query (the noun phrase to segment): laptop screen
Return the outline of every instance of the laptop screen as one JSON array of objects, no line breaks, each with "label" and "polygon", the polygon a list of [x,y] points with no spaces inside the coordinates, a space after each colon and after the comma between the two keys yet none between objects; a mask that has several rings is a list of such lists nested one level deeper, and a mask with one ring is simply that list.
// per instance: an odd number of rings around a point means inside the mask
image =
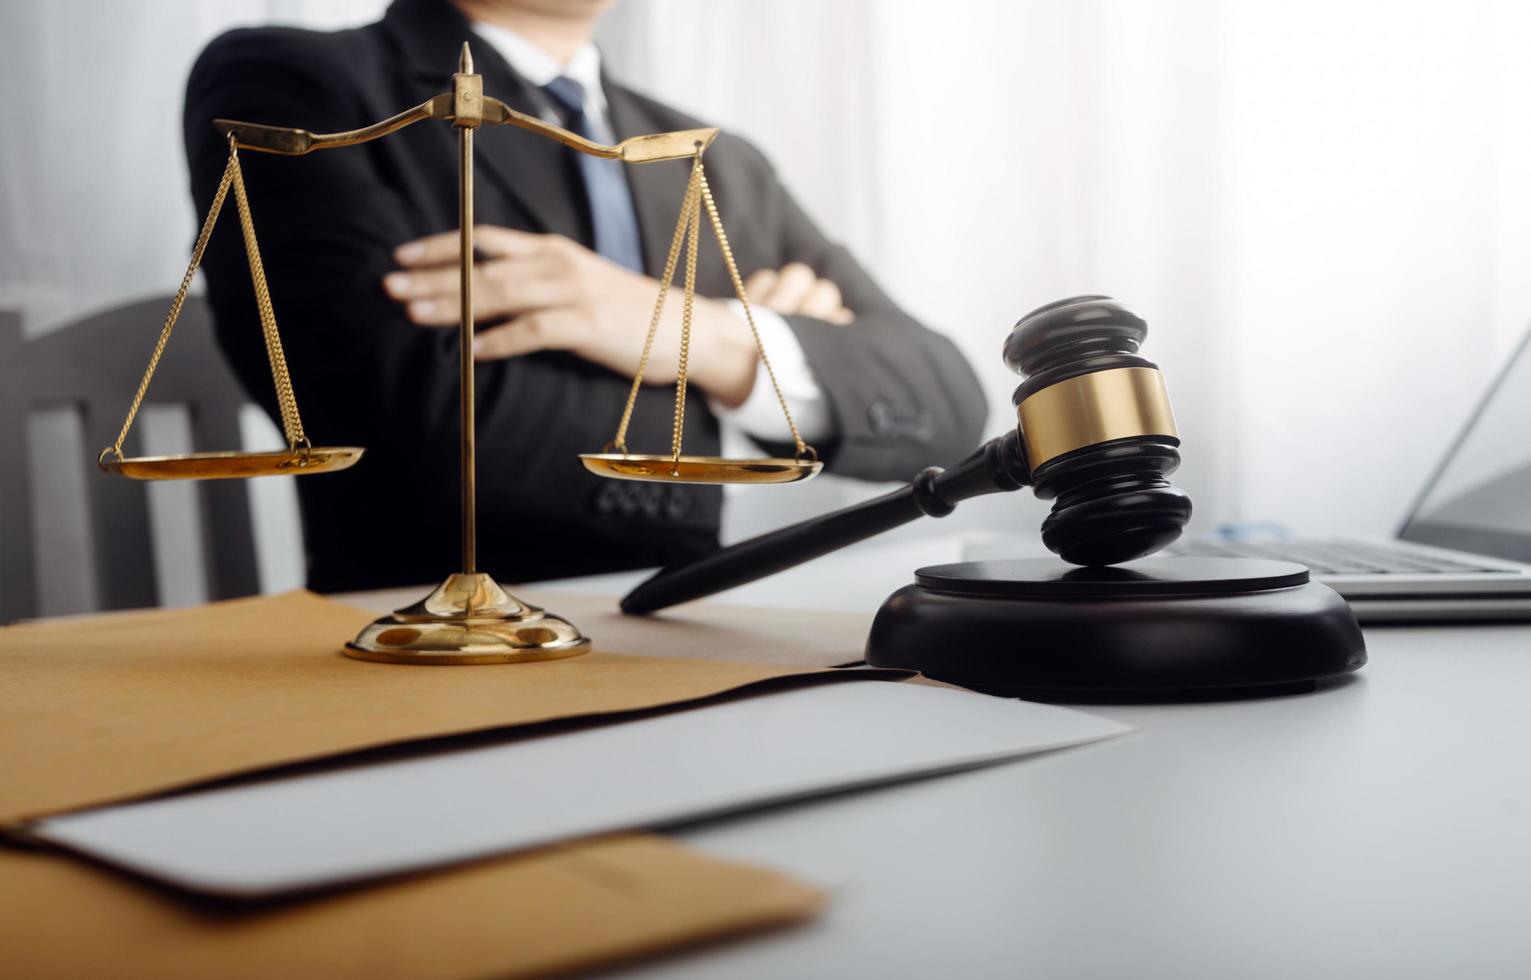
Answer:
[{"label": "laptop screen", "polygon": [[1523,562],[1531,562],[1531,334],[1527,336],[1436,471],[1398,536],[1404,540]]}]

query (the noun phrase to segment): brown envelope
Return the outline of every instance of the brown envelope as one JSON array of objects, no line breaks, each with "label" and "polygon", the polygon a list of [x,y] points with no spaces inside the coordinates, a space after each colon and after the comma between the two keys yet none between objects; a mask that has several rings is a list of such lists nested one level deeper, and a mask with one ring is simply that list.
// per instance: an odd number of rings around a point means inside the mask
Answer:
[{"label": "brown envelope", "polygon": [[222,602],[187,610],[145,612],[16,625],[0,632],[0,824],[166,790],[215,778],[390,743],[684,703],[788,676],[846,677],[845,672],[721,661],[630,656],[598,651],[582,657],[541,663],[449,667],[376,664],[344,658],[340,648],[374,615],[306,592]]},{"label": "brown envelope", "polygon": [[[343,658],[341,648],[373,615],[302,592],[173,610],[16,625],[0,633],[0,825],[302,760],[425,738],[680,704],[789,677],[847,677],[844,672],[605,653],[547,663],[461,667],[418,667],[367,663]],[[0,848],[0,974],[34,977],[437,977],[516,976],[574,969],[810,916],[823,901],[817,892],[772,873],[709,859],[658,837],[625,835],[572,844],[279,905],[239,910],[209,907],[60,856]],[[725,653],[727,629],[705,628],[676,635],[689,657],[712,643]]]},{"label": "brown envelope", "polygon": [[319,978],[370,980],[433,978],[521,977],[571,970],[646,955],[740,931],[784,924],[811,916],[823,902],[821,894],[770,872],[710,859],[652,835],[623,835],[254,911],[231,912],[193,905],[97,869],[46,855],[0,849],[0,973],[11,978],[111,977],[120,980]]}]

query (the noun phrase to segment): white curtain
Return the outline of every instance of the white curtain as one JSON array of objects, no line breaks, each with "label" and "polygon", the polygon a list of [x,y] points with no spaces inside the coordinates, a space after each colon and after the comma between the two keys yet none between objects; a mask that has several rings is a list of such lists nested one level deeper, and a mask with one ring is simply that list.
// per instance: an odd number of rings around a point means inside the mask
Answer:
[{"label": "white curtain", "polygon": [[[1077,292],[1110,292],[1150,319],[1149,353],[1165,368],[1186,444],[1180,482],[1196,499],[1199,525],[1270,518],[1320,532],[1387,532],[1531,315],[1531,5],[1515,2],[1012,0],[776,0],[770,4],[697,0],[629,0],[616,12],[607,46],[624,75],[640,88],[757,139],[820,221],[854,248],[908,308],[958,340],[980,371],[993,406],[992,429],[1007,425],[1013,379],[999,362],[998,348],[1012,322],[1033,306]],[[984,509],[984,518],[1035,528],[1035,508]]]},{"label": "white curtain", "polygon": [[[1077,292],[1113,293],[1150,319],[1149,354],[1165,366],[1186,442],[1181,482],[1196,500],[1200,525],[1268,518],[1319,531],[1372,532],[1389,529],[1531,312],[1531,60],[1531,6],[1514,0],[1265,2],[1090,0],[624,0],[604,22],[600,38],[619,78],[758,141],[821,224],[848,243],[910,310],[957,340],[979,370],[992,404],[991,432],[1009,424],[1012,378],[999,362],[998,347],[1013,321],[1033,306]],[[34,332],[109,304],[175,287],[194,228],[179,143],[183,80],[199,47],[231,25],[280,22],[330,29],[376,18],[384,0],[63,1],[0,4],[0,64],[7,97],[0,116],[0,305],[21,308]],[[738,499],[727,529],[732,536],[869,491],[830,483]],[[1017,499],[968,507],[951,519],[1007,530],[1034,529],[1044,507]],[[290,585],[299,565],[285,560],[267,584]]]},{"label": "white curtain", "polygon": [[386,6],[385,0],[159,0],[138,3],[119,0],[0,0],[0,67],[7,96],[0,105],[0,303],[22,310],[30,333],[126,299],[173,291],[180,279],[200,216],[193,215],[182,148],[182,106],[187,75],[202,46],[226,29],[276,22],[331,30],[376,18]]}]

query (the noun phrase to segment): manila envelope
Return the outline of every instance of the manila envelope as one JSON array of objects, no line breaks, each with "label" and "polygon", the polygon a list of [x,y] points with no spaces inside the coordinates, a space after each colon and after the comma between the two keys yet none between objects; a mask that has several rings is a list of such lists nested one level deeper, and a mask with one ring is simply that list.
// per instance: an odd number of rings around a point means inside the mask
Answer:
[{"label": "manila envelope", "polygon": [[0,975],[35,980],[111,977],[117,980],[259,980],[312,977],[328,980],[416,980],[530,976],[566,972],[647,956],[740,932],[781,926],[812,916],[823,902],[819,893],[768,871],[711,859],[655,835],[620,835],[464,866],[445,873],[394,880],[363,889],[252,909],[231,909],[191,903],[99,869],[44,854],[0,849]]},{"label": "manila envelope", "polygon": [[626,655],[597,650],[581,657],[536,663],[452,666],[378,664],[345,658],[340,649],[374,614],[302,592],[216,603],[191,609],[116,614],[83,619],[23,623],[0,631],[0,826],[42,815],[149,795],[229,776],[381,746],[577,718],[593,718],[689,703],[762,684],[908,676],[897,672],[839,671],[810,667]]},{"label": "manila envelope", "polygon": [[[573,718],[595,718],[692,703],[754,686],[878,674],[596,652],[574,659],[530,664],[442,667],[375,664],[343,658],[340,648],[373,614],[302,592],[218,603],[187,610],[137,612],[0,628],[0,824],[23,842],[27,817],[170,791],[202,782],[371,748]],[[655,836],[631,834],[580,842],[275,905],[235,908],[196,902],[87,864],[35,851],[0,848],[0,945],[6,970],[27,976],[224,977],[304,976],[409,977],[516,976],[581,968],[811,916],[823,901],[818,892],[767,871],[716,861]],[[694,633],[680,640],[689,659],[706,640]]]}]

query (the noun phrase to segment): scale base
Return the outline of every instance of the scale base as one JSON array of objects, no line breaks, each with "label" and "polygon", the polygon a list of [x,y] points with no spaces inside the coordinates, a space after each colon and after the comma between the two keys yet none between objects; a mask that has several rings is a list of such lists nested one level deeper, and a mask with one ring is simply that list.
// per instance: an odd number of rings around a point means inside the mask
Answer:
[{"label": "scale base", "polygon": [[1312,690],[1320,680],[1344,675],[1365,665],[1367,658],[1359,626],[1345,601],[1329,587],[1310,581],[1305,567],[1284,562],[1163,556],[1110,567],[1077,568],[1053,559],[963,563],[919,569],[916,583],[893,594],[879,610],[868,638],[866,661],[873,666],[916,670],[931,678],[992,694],[1077,703],[1193,701],[1273,695]]},{"label": "scale base", "polygon": [[485,573],[455,573],[423,600],[371,623],[343,650],[348,657],[373,662],[452,665],[546,661],[577,656],[590,651],[590,641],[572,623],[514,598]]}]

